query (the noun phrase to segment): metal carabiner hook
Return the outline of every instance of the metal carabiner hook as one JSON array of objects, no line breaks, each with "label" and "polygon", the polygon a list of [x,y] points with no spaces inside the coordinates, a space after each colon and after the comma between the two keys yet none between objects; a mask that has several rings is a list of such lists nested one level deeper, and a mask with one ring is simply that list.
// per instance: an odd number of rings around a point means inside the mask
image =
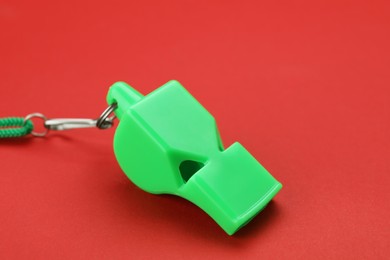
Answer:
[{"label": "metal carabiner hook", "polygon": [[113,126],[114,120],[116,116],[109,117],[112,112],[117,108],[117,104],[115,103],[109,106],[97,119],[77,118],[61,118],[47,119],[43,114],[37,113],[30,114],[25,117],[25,122],[35,117],[43,119],[46,131],[40,133],[32,131],[31,134],[35,136],[42,137],[46,135],[50,130],[58,131],[74,129],[87,128],[91,128],[96,127],[100,129],[107,129]]}]

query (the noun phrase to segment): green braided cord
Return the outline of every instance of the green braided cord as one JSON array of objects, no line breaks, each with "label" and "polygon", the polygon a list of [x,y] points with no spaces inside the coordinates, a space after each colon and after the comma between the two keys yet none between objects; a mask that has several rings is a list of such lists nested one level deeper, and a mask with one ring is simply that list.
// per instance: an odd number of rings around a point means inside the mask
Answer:
[{"label": "green braided cord", "polygon": [[33,129],[33,124],[31,120],[26,120],[28,121],[24,122],[24,118],[14,117],[9,117],[7,118],[0,118],[0,138],[22,137],[31,133]]}]

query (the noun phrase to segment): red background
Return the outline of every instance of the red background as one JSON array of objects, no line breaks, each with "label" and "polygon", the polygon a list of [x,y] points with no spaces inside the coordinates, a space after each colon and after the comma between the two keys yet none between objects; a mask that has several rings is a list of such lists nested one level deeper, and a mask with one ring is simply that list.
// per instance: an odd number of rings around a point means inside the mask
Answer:
[{"label": "red background", "polygon": [[20,116],[39,111],[50,117],[97,117],[106,106],[105,97],[109,85],[123,79],[145,95],[171,79],[177,79],[216,117],[225,146],[239,140],[285,186],[271,204],[249,224],[232,237],[225,234],[205,213],[185,200],[169,196],[155,196],[137,189],[122,173],[115,160],[112,149],[113,129],[102,131],[94,129],[54,133],[45,138],[30,138],[0,141],[0,259],[130,259],[135,257],[152,258],[182,258],[335,259],[385,259],[389,257],[390,116],[390,21],[388,1],[92,1],[34,1],[26,2],[3,0],[0,4],[0,116]]}]

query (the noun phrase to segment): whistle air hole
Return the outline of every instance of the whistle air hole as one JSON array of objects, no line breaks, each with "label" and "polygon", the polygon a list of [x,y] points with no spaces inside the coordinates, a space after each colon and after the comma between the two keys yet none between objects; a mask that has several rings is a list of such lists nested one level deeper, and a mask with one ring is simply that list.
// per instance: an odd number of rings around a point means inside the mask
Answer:
[{"label": "whistle air hole", "polygon": [[180,164],[179,169],[184,182],[187,182],[195,173],[201,169],[204,165],[203,163],[191,160],[185,160]]}]

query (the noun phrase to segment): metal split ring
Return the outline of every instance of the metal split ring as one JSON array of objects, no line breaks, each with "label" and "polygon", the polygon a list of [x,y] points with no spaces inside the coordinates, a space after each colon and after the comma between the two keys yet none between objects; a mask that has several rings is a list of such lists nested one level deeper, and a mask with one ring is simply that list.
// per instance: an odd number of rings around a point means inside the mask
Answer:
[{"label": "metal split ring", "polygon": [[112,112],[118,107],[117,103],[113,103],[107,108],[106,108],[97,120],[96,125],[99,129],[105,129],[109,128],[113,125],[113,121],[116,117],[115,115],[111,117],[109,117]]},{"label": "metal split ring", "polygon": [[43,137],[50,131],[48,130],[50,129],[46,128],[45,123],[47,120],[46,116],[40,113],[34,113],[27,115],[24,119],[23,124],[25,125],[27,121],[32,119],[33,118],[39,118],[43,120],[43,125],[45,126],[45,130],[42,132],[35,132],[34,130],[32,131],[31,132],[32,135],[38,137]]}]

